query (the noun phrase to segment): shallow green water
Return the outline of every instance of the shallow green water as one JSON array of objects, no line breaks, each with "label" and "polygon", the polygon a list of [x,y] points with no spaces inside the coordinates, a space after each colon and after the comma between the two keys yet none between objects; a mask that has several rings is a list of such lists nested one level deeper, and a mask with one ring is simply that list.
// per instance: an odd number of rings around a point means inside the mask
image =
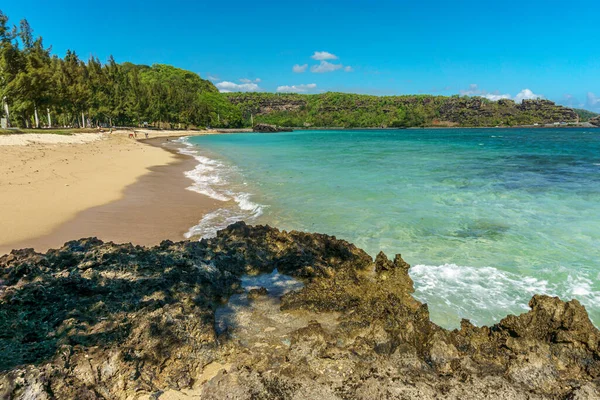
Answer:
[{"label": "shallow green water", "polygon": [[412,266],[411,273],[416,285],[416,297],[428,303],[434,321],[448,327],[457,326],[461,318],[468,318],[477,324],[488,324],[509,313],[522,313],[533,293],[549,293],[566,299],[577,298],[585,305],[597,326],[600,320],[600,129],[428,129],[418,130],[311,131],[275,134],[242,134],[203,136],[186,139],[188,146],[185,151],[196,156],[200,166],[187,174],[197,182],[192,189],[223,201],[223,208],[208,216],[190,231],[190,235],[210,235],[218,228],[241,218],[253,223],[269,223],[280,228],[323,232],[349,240],[374,255],[381,249],[390,256],[399,252]]}]

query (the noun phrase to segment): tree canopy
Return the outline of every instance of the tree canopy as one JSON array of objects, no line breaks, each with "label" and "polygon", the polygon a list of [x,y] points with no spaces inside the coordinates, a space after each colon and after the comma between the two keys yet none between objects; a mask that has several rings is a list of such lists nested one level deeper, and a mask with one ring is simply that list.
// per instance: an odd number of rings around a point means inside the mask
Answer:
[{"label": "tree canopy", "polygon": [[156,64],[149,66],[126,63],[118,64],[112,57],[104,64],[94,56],[84,62],[74,51],[68,51],[63,58],[51,54],[51,49],[45,46],[41,37],[36,37],[27,20],[22,20],[18,26],[10,26],[7,17],[0,10],[0,98],[4,104],[0,113],[8,117],[12,126],[26,127],[55,126],[140,125],[146,123],[181,127],[210,125],[212,114],[218,122],[219,114],[216,108],[220,102],[216,86],[194,73],[167,65]]},{"label": "tree canopy", "polygon": [[265,123],[291,127],[384,127],[467,126],[471,127],[484,126],[508,126],[562,122],[573,123],[579,118],[573,110],[555,104],[547,100],[524,100],[521,104],[506,99],[495,101],[480,97],[458,96],[409,95],[397,96],[378,96],[328,92],[319,94],[229,93],[221,94],[239,109],[246,122],[251,114],[255,123]]}]

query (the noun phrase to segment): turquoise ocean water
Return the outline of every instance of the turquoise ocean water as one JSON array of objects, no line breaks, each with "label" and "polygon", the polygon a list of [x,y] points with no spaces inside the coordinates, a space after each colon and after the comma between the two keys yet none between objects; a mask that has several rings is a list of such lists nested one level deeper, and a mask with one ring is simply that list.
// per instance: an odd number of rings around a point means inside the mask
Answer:
[{"label": "turquoise ocean water", "polygon": [[600,326],[600,129],[461,129],[304,131],[274,134],[239,134],[204,136],[183,139],[185,153],[195,156],[198,161],[196,169],[187,173],[195,182],[191,189],[222,201],[222,208],[208,215],[189,231],[188,237],[211,236],[217,230],[239,219],[252,223],[271,224],[279,228],[321,232],[349,240],[373,255],[382,250],[391,257],[398,252],[412,265],[411,274],[415,282],[417,298],[428,303],[433,320],[445,327],[457,327],[461,318],[469,318],[475,324],[490,324],[509,313],[523,313],[532,294],[539,293],[557,295],[564,299],[577,298],[586,306],[594,323]]}]

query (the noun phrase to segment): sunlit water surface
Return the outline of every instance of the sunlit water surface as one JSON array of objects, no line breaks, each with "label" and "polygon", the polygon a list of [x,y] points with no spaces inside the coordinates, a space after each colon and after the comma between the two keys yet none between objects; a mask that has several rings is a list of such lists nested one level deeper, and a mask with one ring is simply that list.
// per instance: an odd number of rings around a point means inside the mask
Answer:
[{"label": "sunlit water surface", "polygon": [[187,175],[195,181],[191,189],[222,201],[222,208],[208,215],[189,231],[188,236],[208,236],[232,222],[243,219],[250,223],[267,223],[286,230],[294,229],[327,233],[351,241],[374,256],[381,249],[389,255],[400,253],[413,266],[410,273],[416,284],[416,297],[428,303],[433,321],[447,327],[457,327],[461,318],[468,318],[477,324],[490,324],[509,313],[520,313],[528,309],[527,304],[533,293],[544,293],[580,300],[587,308],[595,324],[600,324],[600,129],[425,129],[421,130],[307,131],[272,134],[238,134],[203,136],[184,139],[186,153],[196,157],[199,166]]}]

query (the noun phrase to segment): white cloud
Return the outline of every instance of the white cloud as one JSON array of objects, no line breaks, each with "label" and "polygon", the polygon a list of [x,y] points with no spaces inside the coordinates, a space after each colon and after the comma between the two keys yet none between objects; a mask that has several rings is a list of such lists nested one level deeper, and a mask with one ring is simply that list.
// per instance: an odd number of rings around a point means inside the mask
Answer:
[{"label": "white cloud", "polygon": [[304,73],[306,70],[308,66],[308,64],[302,64],[304,65],[295,64],[292,69],[294,73]]},{"label": "white cloud", "polygon": [[502,94],[497,91],[493,93],[490,93],[484,90],[479,89],[478,84],[470,84],[468,89],[464,90],[460,90],[460,94],[470,96],[478,96],[486,98],[492,101],[497,101],[503,99],[511,99],[511,96],[508,94]]},{"label": "white cloud", "polygon": [[310,84],[304,84],[288,86],[280,86],[277,88],[277,92],[284,93],[300,93],[305,92],[309,90],[315,89],[317,86],[314,82]]},{"label": "white cloud", "polygon": [[520,103],[524,100],[535,99],[543,99],[544,97],[540,95],[534,93],[529,89],[523,89],[514,97],[509,94],[502,94],[497,91],[491,93],[481,89],[480,90],[477,84],[470,84],[468,89],[464,90],[460,90],[460,95],[472,96],[476,96],[483,97],[492,101],[497,101],[503,99],[513,99],[515,102]]},{"label": "white cloud", "polygon": [[588,91],[587,96],[586,109],[596,112],[600,112],[600,98],[595,95],[594,93]]},{"label": "white cloud", "polygon": [[541,99],[545,98],[541,95],[534,94],[530,89],[524,89],[516,95],[514,99],[517,103],[520,103],[524,100],[537,99]]},{"label": "white cloud", "polygon": [[336,64],[330,63],[326,61],[321,61],[320,64],[311,66],[310,71],[314,73],[323,73],[332,72],[340,69],[343,68],[343,64]]},{"label": "white cloud", "polygon": [[218,76],[213,76],[209,74],[207,76],[208,81],[209,80],[215,82],[220,81],[220,78],[216,77]]},{"label": "white cloud", "polygon": [[259,78],[254,79],[254,80],[243,78],[238,80],[243,83],[257,83],[261,82],[261,79]]},{"label": "white cloud", "polygon": [[248,92],[257,91],[261,88],[255,83],[247,83],[237,84],[233,82],[225,81],[216,84],[216,87],[222,92],[233,92],[231,91],[240,92]]},{"label": "white cloud", "polygon": [[488,93],[481,96],[492,101],[497,101],[503,99],[509,99],[512,97],[508,94],[494,94]]},{"label": "white cloud", "polygon": [[[343,70],[346,72],[353,72],[353,68],[350,66],[345,66],[341,63],[332,63],[327,60],[336,60],[339,58],[337,56],[331,53],[324,51],[315,51],[311,58],[320,62],[317,64],[310,66],[310,72],[315,73],[322,73],[333,72],[339,70]],[[308,68],[308,64],[295,64],[292,68],[293,73],[304,73]]]},{"label": "white cloud", "polygon": [[311,57],[312,59],[320,61],[327,60],[335,60],[339,58],[333,54],[329,53],[330,52],[322,51],[320,52],[316,51]]},{"label": "white cloud", "polygon": [[482,92],[478,89],[478,85],[476,84],[470,84],[469,87],[469,89],[465,90],[460,90],[460,93],[461,95],[472,96],[480,95],[481,93]]}]

